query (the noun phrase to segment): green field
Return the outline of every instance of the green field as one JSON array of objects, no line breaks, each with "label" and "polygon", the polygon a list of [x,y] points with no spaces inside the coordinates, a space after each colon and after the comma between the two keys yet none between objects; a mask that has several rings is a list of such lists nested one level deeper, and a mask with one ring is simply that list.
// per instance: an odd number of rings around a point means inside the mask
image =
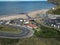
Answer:
[{"label": "green field", "polygon": [[20,33],[22,31],[19,29],[15,28],[6,26],[0,25],[0,31],[2,32],[13,33]]},{"label": "green field", "polygon": [[6,39],[0,38],[0,45],[60,45],[60,37],[59,39],[51,38],[42,38],[34,36],[29,38],[16,39]]}]

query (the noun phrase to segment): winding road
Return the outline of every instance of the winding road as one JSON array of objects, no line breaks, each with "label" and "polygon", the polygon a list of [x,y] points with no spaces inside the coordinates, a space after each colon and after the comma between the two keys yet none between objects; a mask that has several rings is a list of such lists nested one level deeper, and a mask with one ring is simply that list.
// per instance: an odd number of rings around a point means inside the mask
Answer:
[{"label": "winding road", "polygon": [[34,31],[26,28],[26,27],[17,26],[5,25],[6,26],[17,28],[18,28],[22,31],[20,33],[16,34],[9,33],[5,32],[0,32],[0,38],[8,38],[15,39],[24,38],[31,37],[34,33]]}]

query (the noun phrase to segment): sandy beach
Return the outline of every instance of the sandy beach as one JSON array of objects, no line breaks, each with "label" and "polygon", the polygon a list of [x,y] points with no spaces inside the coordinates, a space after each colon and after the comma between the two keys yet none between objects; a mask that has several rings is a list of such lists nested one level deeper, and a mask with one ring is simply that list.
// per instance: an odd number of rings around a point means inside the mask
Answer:
[{"label": "sandy beach", "polygon": [[[9,15],[5,16],[1,16],[0,19],[1,20],[9,20],[17,18],[29,19],[28,18],[26,15],[27,14],[18,14],[16,15],[11,15],[7,16]],[[44,14],[49,10],[47,9],[41,9],[43,10],[33,11],[28,13],[28,17],[29,16],[33,18],[34,18],[38,15],[36,14]]]},{"label": "sandy beach", "polygon": [[31,12],[28,13],[29,16],[34,18],[35,16],[36,18],[37,14],[44,14],[50,9],[41,9],[43,10],[39,10]]}]

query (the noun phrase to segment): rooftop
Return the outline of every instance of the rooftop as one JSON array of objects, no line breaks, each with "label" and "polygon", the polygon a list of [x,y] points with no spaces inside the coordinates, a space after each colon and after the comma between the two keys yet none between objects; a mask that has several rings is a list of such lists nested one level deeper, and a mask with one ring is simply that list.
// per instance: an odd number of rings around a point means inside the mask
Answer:
[{"label": "rooftop", "polygon": [[37,26],[33,24],[27,24],[27,26],[29,26],[33,28]]}]

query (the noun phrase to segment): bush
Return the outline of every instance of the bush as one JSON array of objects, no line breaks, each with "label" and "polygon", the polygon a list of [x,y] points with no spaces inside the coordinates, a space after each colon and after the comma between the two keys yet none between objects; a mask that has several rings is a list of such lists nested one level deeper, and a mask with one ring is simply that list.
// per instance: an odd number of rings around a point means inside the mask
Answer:
[{"label": "bush", "polygon": [[57,29],[51,28],[46,27],[41,25],[40,29],[41,27],[41,30],[39,32],[35,31],[35,35],[39,37],[49,38],[53,38],[60,37],[60,31],[57,31]]}]

